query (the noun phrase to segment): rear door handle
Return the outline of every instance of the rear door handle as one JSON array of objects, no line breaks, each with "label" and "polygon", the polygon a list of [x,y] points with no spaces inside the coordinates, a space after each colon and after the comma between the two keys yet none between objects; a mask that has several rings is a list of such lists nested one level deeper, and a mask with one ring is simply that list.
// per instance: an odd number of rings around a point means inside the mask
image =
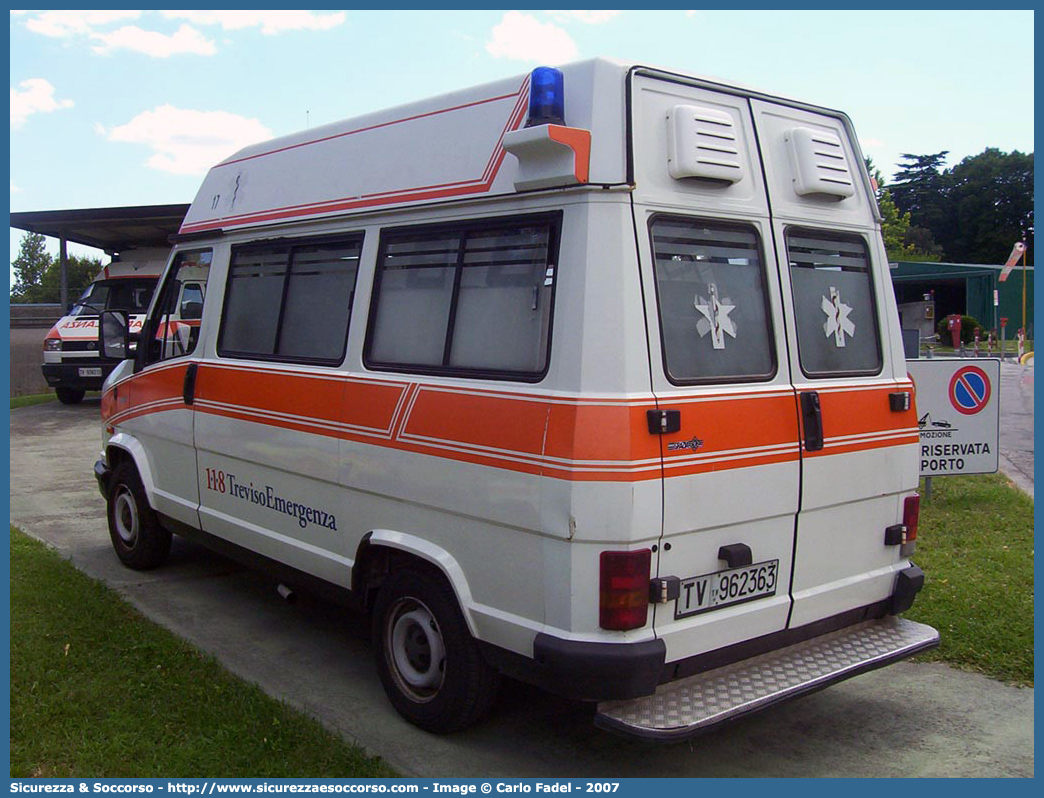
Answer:
[{"label": "rear door handle", "polygon": [[823,449],[824,443],[821,408],[819,394],[814,391],[800,393],[802,421],[804,436],[804,447],[806,451],[817,451]]},{"label": "rear door handle", "polygon": [[193,362],[188,365],[185,375],[183,387],[183,397],[185,405],[192,405],[194,401],[194,396],[198,364]]}]

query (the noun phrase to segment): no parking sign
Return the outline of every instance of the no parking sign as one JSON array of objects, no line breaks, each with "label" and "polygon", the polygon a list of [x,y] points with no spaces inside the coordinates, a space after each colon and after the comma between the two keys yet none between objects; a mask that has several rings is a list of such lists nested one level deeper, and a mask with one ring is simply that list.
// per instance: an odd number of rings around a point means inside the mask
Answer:
[{"label": "no parking sign", "polygon": [[975,415],[985,410],[992,393],[992,384],[987,374],[980,368],[976,366],[966,366],[958,369],[951,379],[949,387],[949,399],[954,408],[960,413],[966,415]]},{"label": "no parking sign", "polygon": [[908,372],[915,384],[915,401],[920,437],[920,472],[922,476],[991,473],[998,471],[999,404],[1000,361],[996,359],[976,359],[972,365],[965,359],[917,359],[907,361]]}]

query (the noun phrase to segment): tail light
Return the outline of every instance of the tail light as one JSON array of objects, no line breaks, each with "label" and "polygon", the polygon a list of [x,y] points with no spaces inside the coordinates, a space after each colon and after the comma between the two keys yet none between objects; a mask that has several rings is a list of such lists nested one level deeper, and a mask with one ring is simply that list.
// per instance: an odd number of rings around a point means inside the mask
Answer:
[{"label": "tail light", "polygon": [[600,554],[599,626],[608,630],[629,630],[643,627],[647,622],[651,560],[651,550],[646,548],[634,551],[607,551]]},{"label": "tail light", "polygon": [[44,344],[44,351],[61,351],[61,338],[52,338],[50,337],[45,339]]},{"label": "tail light", "polygon": [[917,537],[919,515],[920,495],[915,493],[904,500],[903,523],[906,528],[906,531],[904,543],[908,544],[913,543]]}]

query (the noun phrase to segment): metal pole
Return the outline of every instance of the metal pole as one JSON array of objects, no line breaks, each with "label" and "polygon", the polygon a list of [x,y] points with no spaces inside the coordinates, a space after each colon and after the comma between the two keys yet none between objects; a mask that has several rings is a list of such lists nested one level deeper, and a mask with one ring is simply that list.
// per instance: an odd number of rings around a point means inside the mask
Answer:
[{"label": "metal pole", "polygon": [[998,321],[999,287],[999,283],[996,275],[992,275],[990,279],[993,295],[993,329],[995,332],[998,328]]},{"label": "metal pole", "polygon": [[1022,255],[1023,257],[1023,264],[1022,275],[1023,279],[1022,284],[1022,324],[1021,327],[1025,336],[1026,330],[1026,294],[1027,290],[1026,285],[1026,249],[1024,246]]},{"label": "metal pole", "polygon": [[932,477],[928,476],[929,477],[925,477],[925,492],[924,499],[926,504],[930,502],[931,498],[932,490]]},{"label": "metal pole", "polygon": [[68,265],[67,252],[67,240],[64,233],[60,236],[60,297],[61,311],[64,315],[68,307],[68,280],[67,269]]}]

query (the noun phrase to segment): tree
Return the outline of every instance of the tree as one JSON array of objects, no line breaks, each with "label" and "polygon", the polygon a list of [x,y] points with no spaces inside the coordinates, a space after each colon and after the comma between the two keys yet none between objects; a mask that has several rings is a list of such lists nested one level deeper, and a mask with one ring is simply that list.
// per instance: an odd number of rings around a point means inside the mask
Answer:
[{"label": "tree", "polygon": [[1006,260],[1014,242],[1026,239],[1028,262],[1032,262],[1034,199],[1034,177],[1033,154],[1024,154],[1017,151],[1006,153],[994,148],[987,148],[981,154],[965,158],[951,170],[951,205],[955,222],[953,239],[946,244],[947,256],[958,262],[999,264]]},{"label": "tree", "polygon": [[942,151],[934,154],[920,155],[905,153],[900,156],[906,163],[901,165],[890,188],[894,202],[901,213],[910,213],[914,224],[930,231],[936,242],[948,241],[952,234],[953,222],[949,204],[949,175],[943,167],[949,151]]},{"label": "tree", "polygon": [[[912,226],[910,212],[900,213],[892,198],[890,189],[886,188],[879,192],[878,204],[882,217],[882,232],[889,261],[937,261],[939,257],[938,247],[934,244],[928,231]],[[927,238],[922,233],[928,233]]]},{"label": "tree", "polygon": [[890,190],[900,214],[910,213],[910,225],[903,240],[923,251],[940,252],[950,262],[999,264],[1005,262],[1015,241],[1025,240],[1027,245],[1027,261],[1032,263],[1033,233],[1033,155],[1017,152],[1006,153],[994,148],[988,148],[978,155],[967,157],[951,169],[942,169],[942,162],[948,151],[926,155],[902,155],[907,162],[896,175]]},{"label": "tree", "polygon": [[934,242],[929,231],[912,225],[910,212],[903,213],[899,211],[891,195],[891,189],[886,187],[884,178],[869,157],[864,157],[864,164],[868,174],[877,186],[876,196],[882,219],[882,233],[889,261],[937,261],[942,250]]},{"label": "tree", "polygon": [[12,302],[37,302],[38,288],[42,283],[44,273],[54,260],[45,248],[45,235],[27,232],[23,235],[18,256],[12,263],[16,281],[11,292]]},{"label": "tree", "polygon": [[[45,235],[27,232],[21,240],[19,254],[12,263],[16,280],[11,292],[11,301],[17,303],[56,303],[61,301],[60,280],[60,261],[45,250]],[[67,285],[69,298],[78,297],[101,269],[101,261],[95,258],[69,256],[67,260]]]}]

